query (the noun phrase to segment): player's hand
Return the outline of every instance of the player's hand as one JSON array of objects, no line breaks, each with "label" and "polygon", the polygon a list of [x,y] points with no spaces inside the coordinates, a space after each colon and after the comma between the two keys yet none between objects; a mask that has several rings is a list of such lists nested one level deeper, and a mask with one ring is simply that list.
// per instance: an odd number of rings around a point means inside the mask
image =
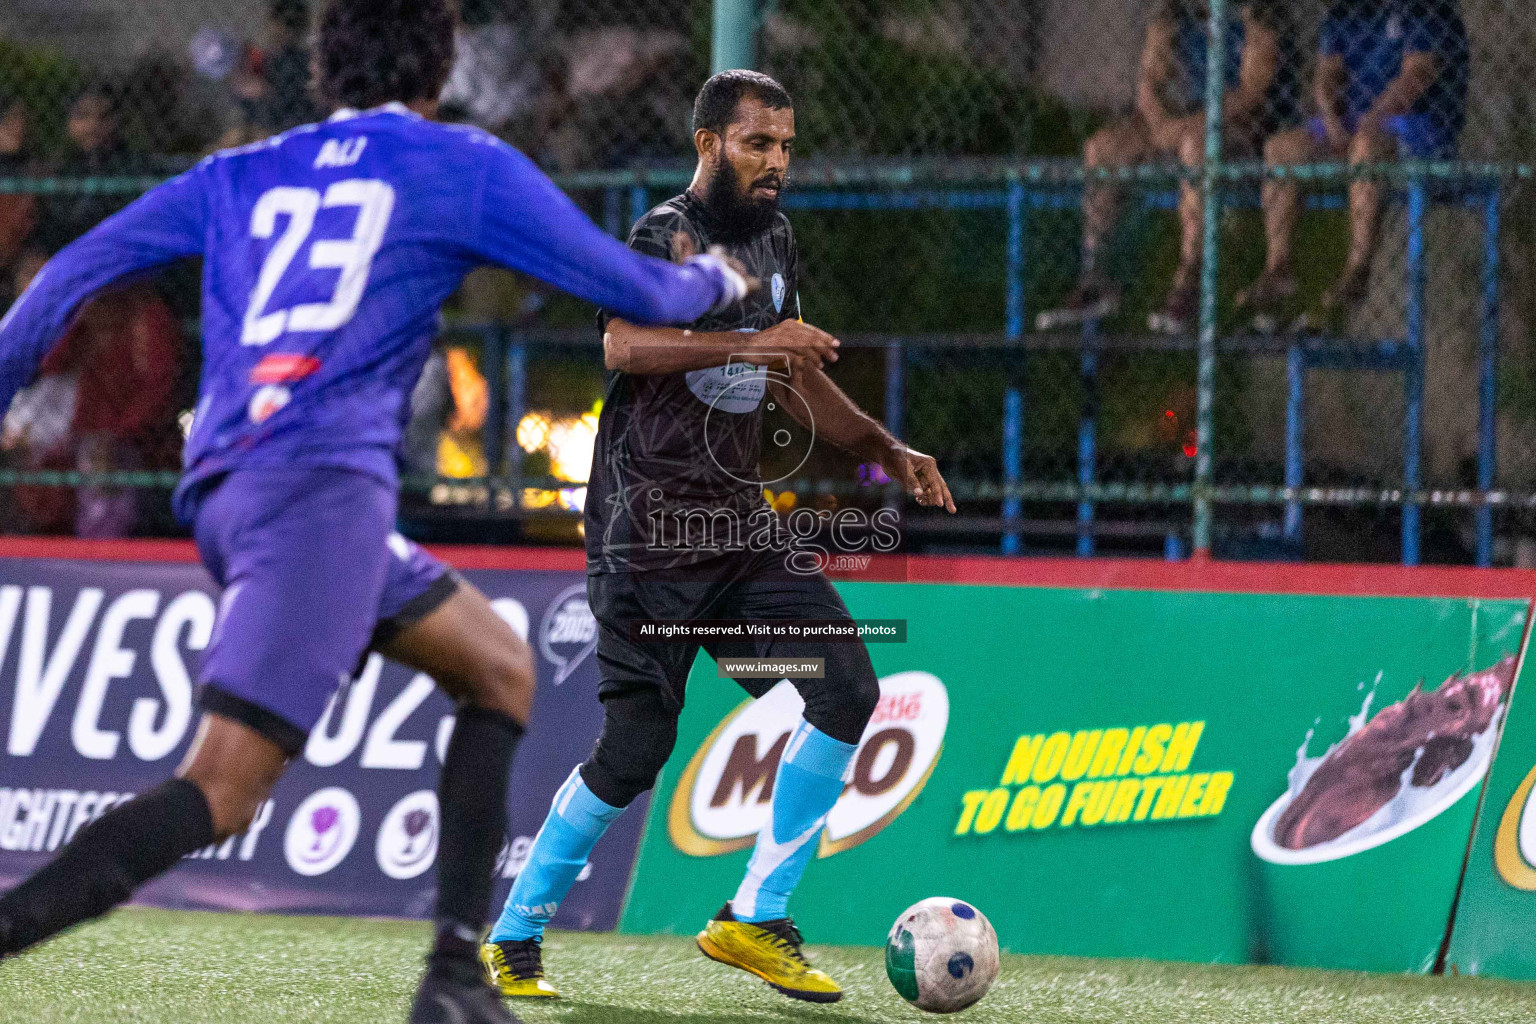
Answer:
[{"label": "player's hand", "polygon": [[747,286],[746,297],[749,298],[761,292],[763,287],[763,281],[749,273],[745,265],[739,260],[729,255],[721,245],[712,245],[707,250],[708,254],[719,260],[741,277],[745,281]]},{"label": "player's hand", "polygon": [[835,362],[838,358],[837,348],[841,345],[838,340],[820,329],[797,320],[785,320],[753,336],[749,348],[749,353],[756,356],[773,357],[787,356],[792,366],[798,362],[812,360],[818,366],[825,362]]},{"label": "player's hand", "polygon": [[673,262],[680,264],[684,263],[690,258],[699,253],[699,246],[693,236],[686,231],[678,230],[672,236],[670,243],[671,257]]},{"label": "player's hand", "polygon": [[942,507],[951,514],[956,512],[954,501],[934,458],[897,442],[887,453],[882,462],[883,467],[891,478],[900,482],[906,491],[916,499],[920,505],[928,507]]},{"label": "player's hand", "polygon": [[[707,249],[708,254],[718,260],[742,278],[746,285],[745,297],[750,297],[760,292],[762,288],[762,282],[757,278],[749,274],[744,264],[739,260],[729,255],[722,246],[712,245]],[[669,244],[673,262],[683,265],[699,253],[698,243],[692,235],[685,231],[675,231]]]},{"label": "player's hand", "polygon": [[818,356],[801,354],[787,357],[789,365],[789,373],[792,378],[808,374],[814,371],[819,371],[823,369],[823,363]]}]

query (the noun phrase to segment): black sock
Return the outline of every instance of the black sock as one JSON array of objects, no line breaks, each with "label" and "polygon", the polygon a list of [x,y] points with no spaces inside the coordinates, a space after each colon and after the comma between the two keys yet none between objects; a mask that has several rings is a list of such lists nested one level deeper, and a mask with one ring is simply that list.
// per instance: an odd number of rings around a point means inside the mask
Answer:
[{"label": "black sock", "polygon": [[475,706],[460,709],[442,768],[438,790],[441,822],[438,856],[437,937],[429,960],[434,967],[449,968],[475,962],[479,941],[489,912],[495,860],[505,839],[507,786],[512,757],[524,728],[504,713]]},{"label": "black sock", "polygon": [[173,867],[181,857],[214,842],[212,818],[206,798],[196,784],[175,778],[116,808],[82,829],[55,859],[0,899],[0,956],[18,952],[73,925],[98,916],[127,900],[138,886]]}]

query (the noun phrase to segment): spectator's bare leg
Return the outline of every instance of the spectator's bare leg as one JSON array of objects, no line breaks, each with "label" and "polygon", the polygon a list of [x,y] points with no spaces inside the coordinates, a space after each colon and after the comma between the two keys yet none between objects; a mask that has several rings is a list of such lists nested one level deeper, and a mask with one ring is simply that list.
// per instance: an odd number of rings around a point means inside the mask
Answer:
[{"label": "spectator's bare leg", "polygon": [[[1267,248],[1265,274],[1289,278],[1293,276],[1293,246],[1295,232],[1302,206],[1302,192],[1300,184],[1293,179],[1272,178],[1266,180],[1263,190],[1263,205]],[[1317,145],[1305,129],[1293,129],[1273,136],[1265,145],[1265,161],[1271,167],[1291,166],[1307,162],[1317,154]]]},{"label": "spectator's bare leg", "polygon": [[[1347,261],[1339,282],[1324,298],[1324,306],[1343,307],[1363,299],[1368,283],[1370,267],[1380,236],[1382,208],[1382,186],[1380,182],[1363,178],[1352,181],[1349,192],[1351,238]],[[1349,156],[1351,166],[1395,160],[1396,150],[1395,138],[1379,128],[1374,130],[1362,129],[1352,140]]]},{"label": "spectator's bare leg", "polygon": [[1115,227],[1119,212],[1120,186],[1116,184],[1093,180],[1091,172],[1097,169],[1133,166],[1146,162],[1156,151],[1149,129],[1139,117],[1112,124],[1091,136],[1085,147],[1084,164],[1091,176],[1085,184],[1082,209],[1083,217],[1082,265],[1078,284],[1059,306],[1041,311],[1035,322],[1037,330],[1046,331],[1079,326],[1113,316],[1119,310],[1119,287],[1108,277],[1100,260],[1101,249]]},{"label": "spectator's bare leg", "polygon": [[[1248,307],[1260,314],[1270,314],[1297,290],[1293,258],[1294,235],[1302,207],[1301,185],[1293,179],[1271,178],[1264,181],[1262,200],[1267,245],[1265,268],[1258,278],[1235,298],[1239,306]],[[1299,128],[1279,133],[1269,139],[1264,148],[1265,163],[1272,167],[1282,167],[1305,163],[1321,154],[1322,148],[1305,129]]]},{"label": "spectator's bare leg", "polygon": [[[1180,186],[1179,214],[1181,231],[1180,259],[1172,283],[1172,291],[1183,291],[1196,287],[1203,254],[1203,200],[1200,183],[1192,179],[1185,179]],[[1186,119],[1181,126],[1179,152],[1180,161],[1186,168],[1197,169],[1203,166],[1205,155],[1205,121],[1203,115]]]},{"label": "spectator's bare leg", "polygon": [[[1152,143],[1144,124],[1137,117],[1106,126],[1091,136],[1085,148],[1084,161],[1087,169],[1133,166],[1146,162],[1153,154]],[[1119,186],[1090,182],[1085,187],[1083,206],[1083,276],[1085,280],[1101,275],[1098,257],[1102,244],[1112,231],[1118,219],[1120,192]]]},{"label": "spectator's bare leg", "polygon": [[[1198,284],[1203,254],[1203,200],[1200,183],[1187,178],[1179,184],[1179,214],[1181,233],[1180,259],[1163,306],[1150,314],[1147,322],[1149,330],[1170,335],[1185,335],[1192,329],[1198,312],[1199,293]],[[1184,167],[1194,169],[1204,166],[1204,116],[1196,116],[1179,120],[1172,127],[1173,151]]]}]

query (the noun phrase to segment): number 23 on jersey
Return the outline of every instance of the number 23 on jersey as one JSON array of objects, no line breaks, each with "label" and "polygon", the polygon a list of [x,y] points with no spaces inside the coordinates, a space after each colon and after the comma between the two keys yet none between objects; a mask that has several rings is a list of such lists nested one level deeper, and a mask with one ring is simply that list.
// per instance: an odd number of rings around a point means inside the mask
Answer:
[{"label": "number 23 on jersey", "polygon": [[[393,210],[395,194],[390,184],[376,179],[350,179],[333,183],[323,191],[304,187],[275,187],[263,193],[253,208],[249,231],[253,239],[271,239],[277,231],[280,218],[286,217],[286,225],[264,260],[245,315],[241,339],[243,345],[264,346],[288,332],[324,332],[338,329],[353,317],[366,288],[373,260],[381,245]],[[312,271],[340,271],[329,300],[272,310],[266,308],[282,278],[308,241],[319,209],[355,206],[358,212],[350,239],[316,239],[309,245],[308,268]]]}]

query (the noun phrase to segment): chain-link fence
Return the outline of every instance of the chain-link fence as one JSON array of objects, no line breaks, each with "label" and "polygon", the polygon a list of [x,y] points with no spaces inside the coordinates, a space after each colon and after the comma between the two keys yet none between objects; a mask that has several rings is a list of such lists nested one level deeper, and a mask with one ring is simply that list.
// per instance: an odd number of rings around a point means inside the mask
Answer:
[{"label": "chain-link fence", "polygon": [[[1083,149],[1089,171],[1162,164],[1186,175],[1181,188],[1161,181],[1130,189],[1088,185],[1082,198],[1080,280],[1038,318],[1040,326],[1114,338],[1131,347],[1193,341],[1201,324],[1202,271],[1208,272],[1208,353],[1216,354],[1211,473],[1194,490],[1217,499],[1217,548],[1328,558],[1492,560],[1495,519],[1466,509],[1486,499],[1466,492],[1529,485],[1506,457],[1527,425],[1507,386],[1497,406],[1498,350],[1504,348],[1506,379],[1519,359],[1523,329],[1502,298],[1525,269],[1503,221],[1518,221],[1528,147],[1518,116],[1530,61],[1523,12],[1502,3],[1460,4],[1438,0],[1344,0],[1334,3],[1227,3],[1224,33],[1212,32],[1205,2],[1145,4],[1146,21],[1123,115],[1094,132]],[[1221,95],[1223,167],[1211,172],[1223,212],[1206,236],[1200,193],[1210,77]],[[1137,213],[1165,206],[1162,238],[1138,236]],[[1512,561],[1521,523],[1510,515],[1499,556]],[[1123,357],[1151,365],[1158,355]]]},{"label": "chain-link fence", "polygon": [[[805,317],[847,339],[853,354],[835,372],[850,393],[939,460],[962,500],[959,517],[908,517],[909,539],[929,548],[1022,552],[1180,554],[1200,540],[1229,556],[1524,563],[1536,554],[1536,309],[1536,213],[1529,191],[1536,24],[1515,0],[1214,0],[1220,32],[1206,0],[776,0],[757,10],[757,61],[796,96],[797,161],[786,203],[800,243]],[[254,139],[319,116],[308,89],[310,7],[302,0],[80,0],[70,5],[18,0],[0,13],[0,287],[12,291],[43,258],[156,179],[217,147]],[[650,205],[681,190],[693,168],[689,107],[710,66],[711,0],[463,0],[457,65],[444,96],[444,114],[499,132],[551,171],[615,235]],[[449,305],[447,331],[423,378],[402,459],[412,481],[405,513],[420,530],[451,539],[572,538],[604,373],[588,308],[507,274],[479,271]],[[49,382],[13,409],[6,434],[4,529],[151,533],[172,530],[163,499],[175,472],[175,425],[196,392],[198,311],[195,267],[102,303],[53,359]],[[858,485],[833,459],[791,487],[805,496]],[[1221,105],[1220,162],[1207,163],[1209,86]],[[81,481],[155,487],[68,489]]]}]

